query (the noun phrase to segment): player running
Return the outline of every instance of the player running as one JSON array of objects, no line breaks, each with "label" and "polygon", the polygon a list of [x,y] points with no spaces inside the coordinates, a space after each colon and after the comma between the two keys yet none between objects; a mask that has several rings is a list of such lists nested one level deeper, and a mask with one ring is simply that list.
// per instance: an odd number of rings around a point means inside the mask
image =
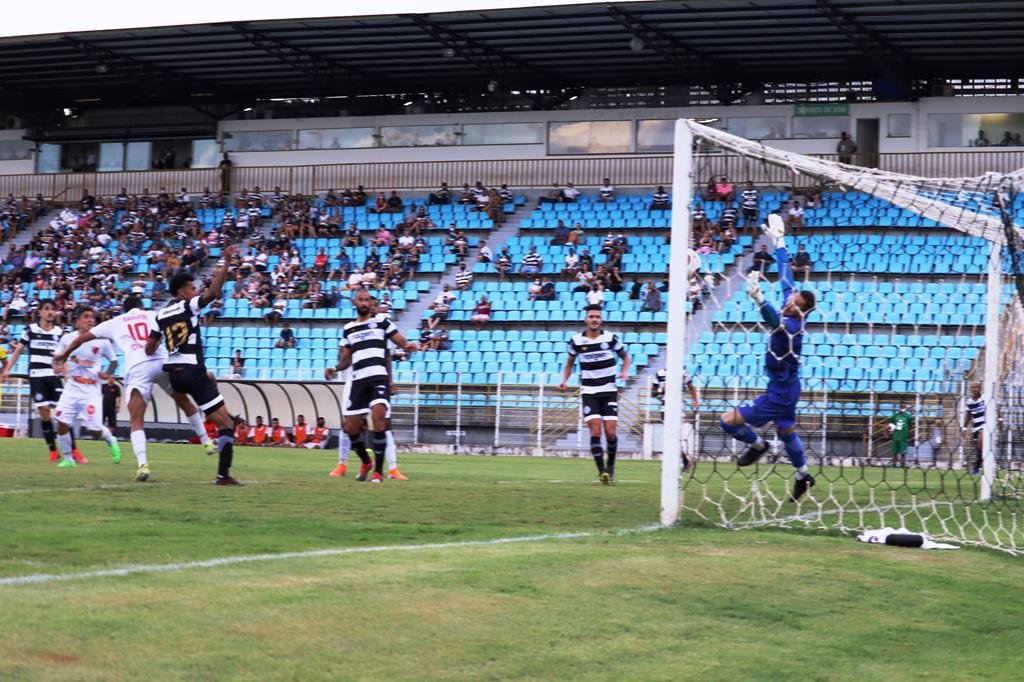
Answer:
[{"label": "player running", "polygon": [[802,441],[796,433],[796,406],[801,392],[800,371],[800,357],[805,331],[805,319],[815,306],[815,295],[809,290],[795,291],[781,215],[774,213],[769,216],[765,232],[774,242],[783,302],[781,313],[766,301],[759,285],[760,271],[752,271],[748,277],[748,294],[759,307],[763,320],[771,330],[764,365],[769,381],[765,394],[722,415],[720,425],[726,433],[749,446],[737,459],[738,466],[749,466],[757,462],[769,448],[767,442],[753,430],[773,421],[791,463],[797,470],[791,501],[797,502],[816,482],[807,468]]},{"label": "player running", "polygon": [[[64,353],[78,335],[89,331],[95,324],[95,313],[90,309],[84,309],[76,320],[76,330],[63,335],[54,351],[54,368],[56,372],[65,374],[68,380],[54,410],[57,426],[56,444],[63,459],[57,466],[73,468],[77,465],[72,453],[71,427],[75,419],[79,419],[82,426],[94,436],[106,442],[113,462],[120,463],[122,454],[118,443],[109,429],[101,423],[102,409],[102,383],[112,377],[118,362],[111,344],[106,339],[97,339],[86,347],[77,349],[74,353]],[[109,363],[105,369],[99,369],[104,358]],[[57,358],[67,356],[67,363],[58,363]]]},{"label": "player running", "polygon": [[[54,324],[57,313],[54,301],[45,299],[39,303],[39,322],[26,326],[16,344],[14,352],[0,376],[0,383],[6,382],[10,372],[15,366],[23,351],[27,348],[29,353],[29,384],[33,405],[38,411],[42,433],[49,450],[49,462],[57,462],[60,458],[56,445],[55,432],[52,420],[52,409],[57,403],[63,390],[63,381],[53,371],[53,352],[64,332],[62,328]],[[76,463],[85,464],[89,463],[78,450],[72,437],[71,453]]]},{"label": "player running", "polygon": [[[359,454],[357,442],[362,431],[364,416],[372,416],[374,463],[370,483],[380,483],[383,479],[383,470],[387,446],[387,431],[389,426],[391,386],[386,361],[388,339],[411,353],[414,349],[388,317],[374,315],[372,296],[365,289],[357,291],[354,301],[358,317],[344,326],[339,344],[338,365],[325,371],[325,376],[332,377],[334,371],[342,371],[352,367],[351,386],[344,410],[343,430],[350,438]],[[364,459],[361,475],[365,477],[368,466]]]},{"label": "player running", "polygon": [[145,410],[151,399],[154,385],[160,386],[186,415],[193,430],[210,455],[217,451],[216,444],[207,433],[202,415],[190,398],[171,389],[168,373],[162,369],[167,357],[166,347],[160,345],[153,355],[147,355],[145,348],[151,332],[157,328],[156,313],[144,310],[142,297],[132,293],[124,299],[124,313],[108,320],[79,335],[54,362],[62,362],[82,345],[97,339],[108,339],[121,349],[125,357],[124,383],[126,392],[129,396],[130,439],[138,464],[136,480],[144,483],[150,476],[146,449],[147,443],[144,427]]},{"label": "player running", "polygon": [[165,345],[168,355],[163,367],[168,372],[171,386],[177,392],[189,395],[218,429],[217,443],[219,455],[218,472],[215,484],[219,486],[234,486],[242,484],[229,475],[233,457],[235,426],[216,384],[207,373],[202,345],[199,314],[204,307],[220,297],[236,247],[230,244],[222,251],[223,263],[215,273],[210,288],[198,295],[193,275],[185,270],[172,275],[169,284],[169,292],[173,298],[170,303],[157,313],[156,321],[159,331],[151,331],[145,348],[146,354],[153,355],[161,344]]},{"label": "player running", "polygon": [[[585,330],[574,335],[569,341],[560,390],[565,390],[577,359],[580,364],[580,389],[584,421],[589,429],[591,452],[599,473],[599,480],[606,485],[614,481],[615,463],[617,451],[618,389],[616,383],[616,356],[622,359],[621,378],[624,383],[627,379],[631,360],[625,347],[616,335],[602,329],[603,320],[601,308],[598,304],[586,307]],[[602,425],[605,437],[607,462],[601,444]]]}]

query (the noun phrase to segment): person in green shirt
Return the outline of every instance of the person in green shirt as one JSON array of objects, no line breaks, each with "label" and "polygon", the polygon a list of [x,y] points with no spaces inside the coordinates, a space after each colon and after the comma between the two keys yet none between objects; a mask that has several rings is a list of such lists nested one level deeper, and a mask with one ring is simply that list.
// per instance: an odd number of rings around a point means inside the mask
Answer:
[{"label": "person in green shirt", "polygon": [[892,466],[906,468],[910,431],[912,420],[907,410],[906,405],[901,403],[896,413],[888,419],[888,428],[890,432],[892,441]]}]

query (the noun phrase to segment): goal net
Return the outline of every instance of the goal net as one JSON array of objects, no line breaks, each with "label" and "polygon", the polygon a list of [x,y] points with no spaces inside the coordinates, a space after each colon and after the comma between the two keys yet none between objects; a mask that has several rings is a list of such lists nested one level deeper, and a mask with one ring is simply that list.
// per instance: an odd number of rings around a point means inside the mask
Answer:
[{"label": "goal net", "polygon": [[[1021,287],[1024,267],[1020,225],[1024,210],[1021,173],[988,173],[976,177],[929,178],[819,159],[775,149],[688,121],[678,125],[673,230],[707,262],[729,238],[749,244],[742,261],[713,278],[697,272],[689,288],[698,309],[684,321],[670,321],[663,483],[663,521],[677,509],[683,523],[705,522],[736,529],[776,526],[851,531],[885,527],[904,528],[940,539],[1024,554],[1022,455],[1024,416]],[[753,429],[770,447],[754,466],[739,467],[736,460],[749,446],[723,430],[718,417],[765,394],[769,381],[765,362],[785,362],[787,353],[799,363],[801,390],[794,408],[801,449],[771,422]],[[786,224],[787,252],[796,290],[812,291],[816,304],[797,333],[771,321],[751,295],[748,270],[762,269],[761,293],[774,310],[782,310],[782,266],[774,241],[757,228],[775,211]],[[681,474],[678,502],[665,484],[675,478],[677,443],[684,429],[691,466]],[[815,485],[793,501],[795,479],[803,476],[791,462],[802,450]],[[671,392],[681,391],[684,367],[702,394],[698,412]],[[785,335],[787,343],[768,343],[772,333]]]}]

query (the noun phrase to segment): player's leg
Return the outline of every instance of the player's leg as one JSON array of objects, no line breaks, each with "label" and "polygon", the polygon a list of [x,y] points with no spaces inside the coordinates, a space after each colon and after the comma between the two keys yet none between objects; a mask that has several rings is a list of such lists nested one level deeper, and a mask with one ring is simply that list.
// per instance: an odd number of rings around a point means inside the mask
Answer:
[{"label": "player's leg", "polygon": [[776,422],[777,434],[784,447],[790,461],[796,470],[794,486],[791,501],[797,501],[815,484],[815,480],[808,470],[803,443],[796,431],[795,421],[781,420]]},{"label": "player's leg", "polygon": [[177,392],[189,395],[208,418],[213,421],[218,430],[217,446],[218,450],[218,470],[215,484],[221,486],[241,485],[230,474],[230,469],[233,463],[234,435],[234,423],[216,386],[209,378],[206,373],[195,367],[188,367],[169,373],[171,386]]},{"label": "player's leg", "polygon": [[606,398],[601,407],[602,424],[605,437],[605,445],[606,459],[605,468],[609,478],[609,482],[614,482],[617,451],[617,423],[618,419],[617,408],[617,395]]},{"label": "player's leg", "polygon": [[983,464],[983,455],[984,451],[983,442],[983,431],[978,431],[973,433],[974,449],[974,463],[971,472],[972,475],[977,475],[981,473]]},{"label": "player's leg", "polygon": [[56,446],[62,459],[58,466],[64,468],[74,467],[76,463],[72,453],[71,427],[75,416],[74,406],[72,402],[72,394],[63,392],[52,413],[53,420],[55,424],[55,440]]},{"label": "player's leg", "polygon": [[102,394],[97,386],[95,390],[81,391],[77,401],[78,415],[82,428],[96,438],[106,443],[112,460],[115,464],[120,463],[122,456],[119,444],[107,426],[102,423]]},{"label": "player's leg", "polygon": [[751,403],[747,403],[720,416],[720,426],[722,430],[733,438],[749,446],[737,459],[737,466],[748,466],[757,462],[768,449],[768,444],[751,428],[751,424],[761,426],[766,422],[762,420],[759,409],[761,402],[767,397],[763,395]]},{"label": "player's leg", "polygon": [[148,480],[150,474],[147,455],[147,441],[144,429],[144,414],[148,401],[141,390],[135,387],[128,390],[129,396],[128,404],[130,428],[130,440],[137,462],[137,480],[141,482]]},{"label": "player's leg", "polygon": [[356,478],[358,482],[366,481],[373,467],[373,460],[368,456],[365,440],[364,425],[370,410],[371,384],[367,382],[353,382],[345,408],[344,429],[350,437],[352,447],[361,461],[360,471]]},{"label": "player's leg", "polygon": [[[51,403],[47,402],[38,402],[33,405],[37,408],[39,417],[42,434],[50,453],[49,462],[57,462],[60,458],[56,443],[56,433],[52,417]],[[37,395],[35,391],[32,391],[33,395]]]},{"label": "player's leg", "polygon": [[351,449],[351,439],[343,427],[339,433],[338,458],[338,463],[335,469],[331,470],[330,477],[340,477],[344,476],[347,470],[347,464],[348,454]]},{"label": "player's leg", "polygon": [[372,447],[374,454],[374,472],[371,478],[371,482],[379,483],[383,480],[384,466],[386,458],[387,440],[387,419],[388,403],[386,398],[377,398],[371,404],[371,412],[373,421],[372,428]]},{"label": "player's leg", "polygon": [[398,480],[409,480],[406,476],[400,472],[397,466],[397,443],[391,425],[391,406],[389,401],[387,408],[385,419],[385,423],[387,443],[385,454],[389,479]]},{"label": "player's leg", "polygon": [[606,469],[602,444],[602,424],[601,411],[594,396],[589,394],[581,395],[584,417],[584,423],[588,429],[590,441],[590,450],[601,481],[605,484],[609,482],[610,478]]}]

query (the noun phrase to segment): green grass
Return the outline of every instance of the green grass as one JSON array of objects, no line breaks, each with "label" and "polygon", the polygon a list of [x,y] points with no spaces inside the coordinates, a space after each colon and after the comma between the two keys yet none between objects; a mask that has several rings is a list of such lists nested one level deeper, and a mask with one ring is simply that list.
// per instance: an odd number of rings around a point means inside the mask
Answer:
[{"label": "green grass", "polygon": [[111,680],[523,679],[644,680],[715,679],[1018,679],[1020,642],[1024,636],[1024,595],[1020,590],[1021,560],[991,551],[926,552],[862,545],[843,535],[763,529],[735,533],[697,524],[650,532],[616,533],[656,522],[659,472],[657,463],[623,462],[615,488],[592,484],[592,465],[584,460],[403,455],[401,468],[413,480],[373,486],[327,477],[334,453],[241,450],[235,473],[252,484],[235,490],[211,486],[214,462],[194,446],[150,446],[154,484],[133,484],[131,454],[115,467],[92,442],[83,447],[93,464],[67,471],[47,465],[41,442],[18,440],[0,444],[4,475],[0,487],[0,578],[305,550],[455,542],[581,531],[594,534],[573,539],[313,557],[0,587],[0,679]]}]

